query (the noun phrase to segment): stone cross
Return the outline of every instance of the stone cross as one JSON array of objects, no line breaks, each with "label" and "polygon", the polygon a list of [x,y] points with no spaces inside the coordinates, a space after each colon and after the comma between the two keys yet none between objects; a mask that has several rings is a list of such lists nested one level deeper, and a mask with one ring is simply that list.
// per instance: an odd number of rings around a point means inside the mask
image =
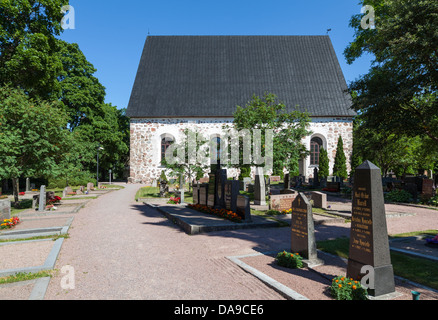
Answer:
[{"label": "stone cross", "polygon": [[[395,292],[395,285],[393,269],[391,262],[385,210],[383,192],[380,169],[369,161],[366,161],[355,169],[352,208],[351,228],[350,233],[350,245],[347,272],[347,278],[359,279],[365,275],[372,278],[373,287],[368,287],[368,293],[372,296],[379,296]],[[368,268],[366,272],[362,267]]]},{"label": "stone cross", "polygon": [[312,267],[324,264],[324,262],[317,257],[317,252],[314,228],[314,223],[311,204],[307,198],[303,193],[299,193],[298,195],[292,203],[291,235],[291,253],[298,253],[304,257],[303,263],[308,267]]}]

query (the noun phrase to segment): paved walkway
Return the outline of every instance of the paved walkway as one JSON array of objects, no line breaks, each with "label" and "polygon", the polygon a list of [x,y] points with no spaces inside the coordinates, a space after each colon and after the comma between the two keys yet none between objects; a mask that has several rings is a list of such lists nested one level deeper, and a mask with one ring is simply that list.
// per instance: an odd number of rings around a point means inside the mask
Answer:
[{"label": "paved walkway", "polygon": [[281,295],[238,267],[225,257],[229,256],[268,251],[275,247],[287,246],[289,237],[286,228],[278,228],[226,231],[190,236],[155,209],[134,201],[134,196],[140,185],[126,185],[124,189],[102,196],[91,203],[76,215],[70,230],[70,238],[65,240],[55,268],[61,270],[62,266],[71,265],[75,272],[75,290],[65,290],[61,288],[61,281],[66,274],[58,273],[50,282],[45,299],[197,299],[208,300],[239,299],[285,299]]},{"label": "paved walkway", "polygon": [[[324,292],[328,280],[305,270],[292,277],[290,270],[282,270],[277,267],[269,254],[290,248],[290,229],[274,227],[212,231],[189,236],[173,218],[166,217],[156,208],[134,201],[135,193],[142,185],[124,185],[125,189],[108,193],[90,202],[75,215],[69,230],[70,238],[64,239],[55,267],[59,271],[50,281],[45,296],[46,300],[93,300],[123,299],[140,300],[277,300],[285,299],[285,293],[281,294],[265,284],[266,278],[260,279],[250,273],[251,267],[274,282],[286,288],[296,298],[326,299]],[[392,215],[387,220],[389,234],[432,229],[438,229],[438,211],[398,205],[396,212],[407,213],[400,215]],[[315,225],[315,232],[317,240],[349,236],[350,224],[343,221],[328,222]],[[330,205],[348,210],[349,202],[331,198]],[[63,288],[61,284],[71,275],[73,269],[74,273],[74,289]],[[10,296],[14,286],[0,287],[0,295]],[[334,274],[342,269],[326,266],[321,273]],[[438,294],[422,289],[426,299],[438,299]],[[409,299],[411,287],[402,289],[406,292],[399,299]],[[64,266],[70,266],[68,273],[61,273]],[[242,269],[242,263],[248,267],[247,272]],[[53,223],[61,218],[50,218]]]}]

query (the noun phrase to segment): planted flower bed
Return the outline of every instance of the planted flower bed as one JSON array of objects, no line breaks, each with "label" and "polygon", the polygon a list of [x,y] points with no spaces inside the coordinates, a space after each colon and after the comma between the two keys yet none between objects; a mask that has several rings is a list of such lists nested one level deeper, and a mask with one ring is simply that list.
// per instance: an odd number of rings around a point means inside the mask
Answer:
[{"label": "planted flower bed", "polygon": [[339,276],[334,278],[331,285],[330,290],[332,297],[338,300],[367,300],[367,290],[363,287],[361,285],[360,281],[355,281],[351,278],[347,278],[342,276]]},{"label": "planted flower bed", "polygon": [[0,230],[6,229],[10,229],[14,227],[15,226],[20,223],[20,219],[18,217],[14,217],[10,219],[5,219],[1,225],[0,223]]},{"label": "planted flower bed", "polygon": [[196,204],[188,204],[189,207],[197,211],[205,213],[210,214],[224,218],[234,222],[238,222],[238,223],[242,222],[242,218],[236,213],[232,211],[225,209],[215,209],[204,205]]}]

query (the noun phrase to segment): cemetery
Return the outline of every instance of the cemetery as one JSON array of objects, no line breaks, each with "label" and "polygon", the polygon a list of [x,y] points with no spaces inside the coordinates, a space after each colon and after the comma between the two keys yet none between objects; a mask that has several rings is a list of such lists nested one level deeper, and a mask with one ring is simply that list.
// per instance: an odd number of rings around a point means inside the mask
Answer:
[{"label": "cemetery", "polygon": [[[286,173],[285,178],[257,176],[255,180],[240,181],[227,178],[226,171],[219,166],[200,182],[194,180],[192,192],[188,194],[186,203],[178,203],[173,206],[151,197],[137,199],[163,213],[169,219],[177,219],[189,221],[192,214],[198,220],[188,227],[190,223],[180,222],[176,223],[188,234],[197,234],[230,230],[237,230],[242,226],[248,227],[256,221],[252,228],[274,227],[272,224],[264,226],[260,219],[272,218],[270,222],[277,221],[277,227],[285,227],[290,230],[291,246],[277,253],[260,254],[257,261],[256,256],[244,257],[229,257],[244,269],[253,270],[254,266],[264,269],[269,269],[266,274],[271,274],[284,282],[284,276],[276,275],[276,271],[264,264],[259,265],[264,258],[287,269],[309,270],[328,283],[319,299],[390,299],[410,299],[409,290],[397,288],[391,258],[394,252],[405,253],[409,251],[400,248],[408,247],[413,244],[402,243],[412,238],[401,237],[402,240],[388,236],[386,221],[395,217],[415,216],[416,214],[385,211],[385,195],[389,193],[386,179],[381,177],[380,169],[370,162],[366,161],[355,169],[354,183],[330,178],[328,189],[324,180],[321,186],[313,180],[306,181],[300,177],[289,178]],[[345,258],[337,258],[329,251],[325,251],[325,242],[318,243],[315,236],[317,226],[328,225],[351,223],[350,234],[344,236],[347,242],[339,246],[346,248]],[[438,252],[432,252],[424,249],[426,244],[432,245],[434,239],[430,236],[418,241],[423,252],[427,252],[438,261]],[[227,220],[216,227],[203,219],[213,214]],[[363,267],[371,268],[373,275],[373,288],[368,288],[366,282],[361,281],[367,274]],[[239,208],[239,202],[246,203],[247,218]],[[334,199],[340,200],[339,207],[330,208]],[[329,270],[334,274],[327,278],[324,270]],[[172,194],[172,188],[166,185],[167,195]],[[276,281],[266,276],[270,280],[260,279],[264,282]],[[387,200],[387,205],[398,206]],[[422,205],[411,203],[412,208]],[[396,188],[403,188],[404,184],[398,184]],[[206,213],[204,217],[194,212]],[[179,185],[179,194],[184,191]],[[422,184],[425,179],[418,179]],[[349,188],[349,192],[341,192]]]},{"label": "cemetery", "polygon": [[[144,13],[150,3],[137,1],[134,12],[119,4],[83,2],[77,13],[83,33],[75,31],[75,10],[69,1],[0,1],[0,258],[0,300],[170,300],[228,300],[239,306],[239,300],[368,300],[438,300],[438,65],[436,57],[438,1],[362,1],[353,5],[342,1],[326,8],[325,16],[350,18],[348,25],[324,26],[311,4],[263,4],[219,3],[206,7],[183,4],[156,5],[147,17],[147,24],[176,35],[144,34]],[[83,19],[85,11],[95,12],[97,7],[109,22],[116,17],[120,23],[97,28],[98,19]],[[206,314],[210,309],[180,304],[172,314]],[[245,311],[232,305],[219,307],[220,313]],[[283,23],[272,23],[264,17],[276,17]],[[225,32],[224,23],[232,35],[207,35]],[[98,31],[99,41],[88,41]],[[116,39],[123,39],[123,45],[114,46]],[[201,30],[203,35],[183,35]],[[88,62],[85,51],[95,60]],[[325,315],[333,309],[321,308]],[[64,37],[66,29],[74,36]],[[93,63],[108,70],[97,70]]]}]

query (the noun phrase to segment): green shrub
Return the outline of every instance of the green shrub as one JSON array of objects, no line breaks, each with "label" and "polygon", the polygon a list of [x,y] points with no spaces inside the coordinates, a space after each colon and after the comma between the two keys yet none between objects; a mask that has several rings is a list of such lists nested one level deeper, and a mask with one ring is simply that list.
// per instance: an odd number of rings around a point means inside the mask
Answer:
[{"label": "green shrub", "polygon": [[438,194],[437,194],[428,200],[428,204],[435,206],[438,206]]},{"label": "green shrub", "polygon": [[361,285],[360,281],[353,281],[353,279],[349,279],[342,276],[338,276],[333,279],[332,284],[330,288],[331,295],[334,299],[339,300],[368,300],[367,295],[367,290],[363,287]]},{"label": "green shrub", "polygon": [[285,251],[278,253],[276,259],[278,265],[289,268],[294,268],[292,269],[298,268],[302,268],[303,266],[303,261],[302,263],[303,258],[297,253],[293,254]]},{"label": "green shrub", "polygon": [[385,194],[385,200],[389,202],[402,202],[406,203],[414,201],[413,200],[412,196],[408,191],[404,190],[394,190],[390,192]]}]

